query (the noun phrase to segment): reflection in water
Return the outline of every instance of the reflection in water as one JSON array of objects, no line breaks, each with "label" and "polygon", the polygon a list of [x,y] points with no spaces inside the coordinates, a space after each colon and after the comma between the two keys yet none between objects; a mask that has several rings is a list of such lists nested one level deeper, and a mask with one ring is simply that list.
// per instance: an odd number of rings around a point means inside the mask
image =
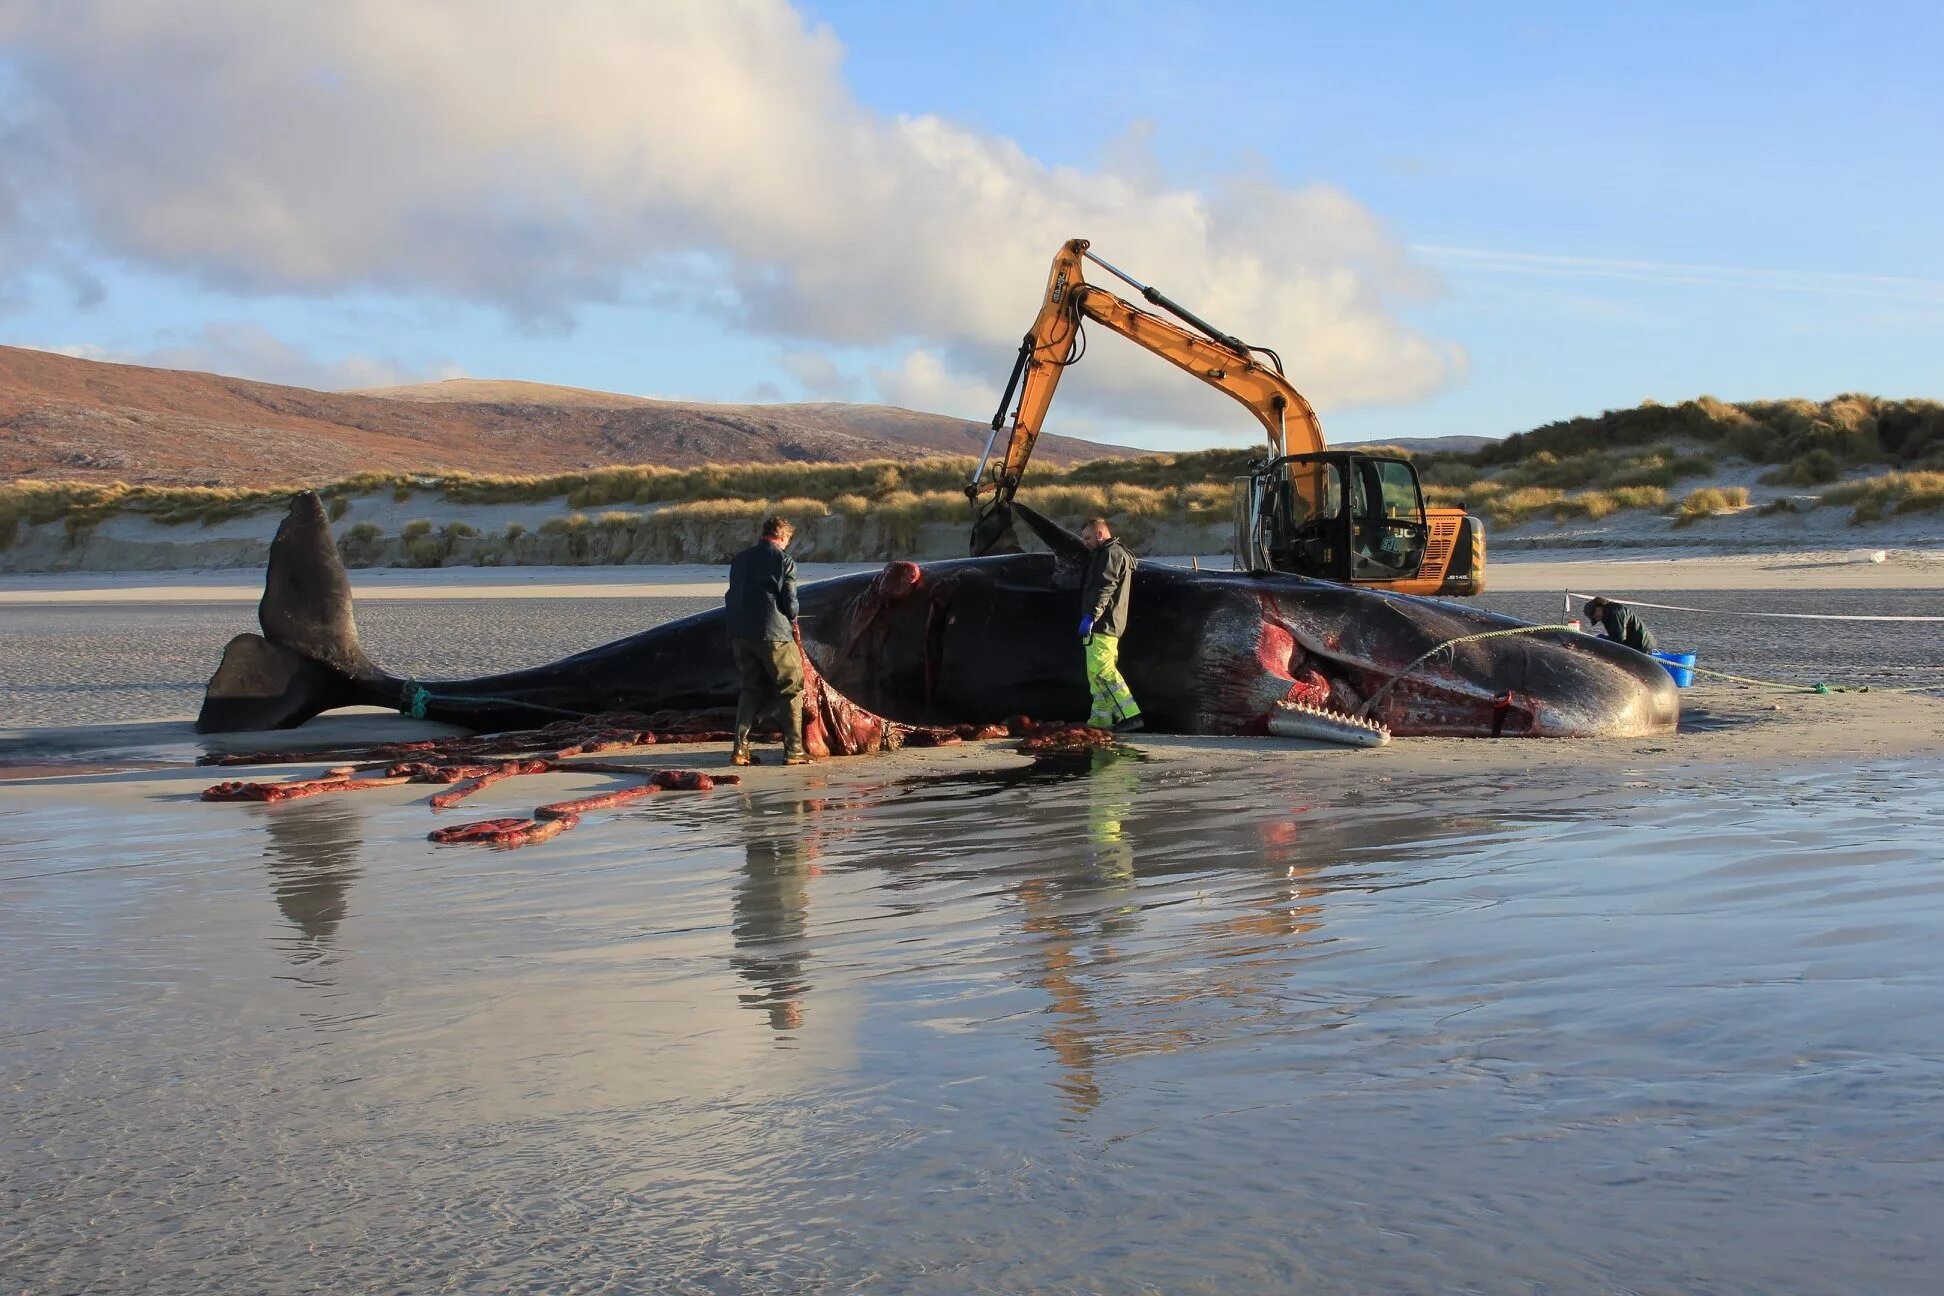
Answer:
[{"label": "reflection in water", "polygon": [[359,874],[363,816],[355,806],[322,801],[314,804],[273,808],[265,814],[266,835],[263,855],[278,908],[302,937],[291,945],[291,960],[301,963],[317,959],[327,950],[348,910],[348,890]]},{"label": "reflection in water", "polygon": [[[1060,1074],[1055,1083],[1071,1116],[1086,1116],[1102,1099],[1095,1039],[1102,1027],[1088,990],[1089,969],[1112,962],[1111,938],[1115,933],[1132,929],[1138,910],[1131,902],[1135,881],[1135,853],[1126,828],[1139,782],[1136,763],[1111,751],[1094,751],[1073,767],[1086,784],[1086,848],[1080,866],[1067,875],[1047,875],[1024,880],[1014,889],[1034,958],[1033,982],[1048,995],[1050,1011],[1041,1039],[1059,1062]],[[1069,896],[1092,894],[1091,902],[1068,904]]]},{"label": "reflection in water", "polygon": [[808,951],[809,879],[817,872],[814,862],[821,853],[816,821],[822,808],[818,801],[791,801],[759,811],[745,797],[743,821],[745,864],[734,891],[732,931],[735,949],[731,964],[754,988],[738,996],[746,1007],[767,1011],[771,1027],[778,1032],[797,1030],[804,1024],[804,998],[809,989],[804,966]]},{"label": "reflection in water", "polygon": [[[1105,1073],[1114,1063],[1198,1048],[1210,1021],[1286,1018],[1291,960],[1302,948],[1322,943],[1327,898],[1337,890],[1381,887],[1384,863],[1420,841],[1496,831],[1491,816],[1418,813],[1386,791],[1369,800],[1397,812],[1372,816],[1356,795],[1326,804],[1297,801],[1277,806],[1249,796],[1218,806],[1201,803],[1202,784],[1135,757],[1107,751],[999,771],[906,780],[902,786],[930,812],[901,821],[885,852],[841,851],[853,863],[890,871],[945,855],[971,831],[1036,846],[1005,891],[1019,913],[1018,976],[1047,997],[1041,1042],[1058,1064],[1052,1082],[1070,1119],[1085,1117],[1103,1102]],[[1142,927],[1181,921],[1171,899],[1143,903],[1141,891],[1182,873],[1208,874],[1225,895],[1218,915],[1168,933]],[[1120,965],[1159,942],[1199,952],[1195,967],[1170,977],[1129,976]],[[1053,846],[1075,809],[1084,809],[1084,835],[1070,854]],[[1340,1026],[1355,1008],[1334,1003],[1323,1025]],[[980,826],[970,830],[957,802],[977,802]],[[932,877],[964,877],[963,869],[932,866]]]},{"label": "reflection in water", "polygon": [[[1933,867],[1944,765],[1888,762],[1851,772],[1687,771],[1678,790],[1448,778],[1385,782],[1379,756],[1202,767],[1183,759],[865,785],[868,766],[811,771],[833,789],[777,788],[668,802],[524,852],[425,855],[374,802],[217,813],[171,798],[69,804],[0,786],[1,1193],[0,1268],[45,1291],[476,1290],[807,1291],[1690,1291],[1832,1295],[1935,1291],[1944,1245],[1944,1133],[1923,1113],[1944,1082],[1935,935],[1944,921],[1944,872]],[[333,947],[328,997],[254,936]],[[345,904],[360,862],[383,876],[383,916]],[[257,861],[267,830],[278,909],[265,909]]]}]

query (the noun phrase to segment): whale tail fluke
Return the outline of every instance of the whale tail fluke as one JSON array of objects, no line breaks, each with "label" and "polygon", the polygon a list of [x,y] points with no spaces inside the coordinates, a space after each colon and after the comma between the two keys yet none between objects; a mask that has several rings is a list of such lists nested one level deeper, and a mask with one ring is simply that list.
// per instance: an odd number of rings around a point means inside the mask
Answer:
[{"label": "whale tail fluke", "polygon": [[1052,551],[1055,560],[1053,584],[1056,588],[1079,589],[1083,584],[1092,553],[1079,536],[1023,503],[1013,504],[1014,511],[1027,522],[1032,531]]},{"label": "whale tail fluke", "polygon": [[197,732],[224,732],[293,727],[329,709],[363,700],[361,686],[385,678],[370,663],[358,641],[349,579],[336,548],[321,500],[314,491],[297,494],[271,545],[264,594],[258,608],[262,634],[240,634],[230,641],[208,686],[196,724]]}]

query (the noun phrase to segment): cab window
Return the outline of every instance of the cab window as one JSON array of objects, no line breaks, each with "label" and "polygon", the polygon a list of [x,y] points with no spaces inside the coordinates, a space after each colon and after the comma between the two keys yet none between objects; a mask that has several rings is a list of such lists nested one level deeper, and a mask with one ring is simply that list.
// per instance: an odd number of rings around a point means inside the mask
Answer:
[{"label": "cab window", "polygon": [[1416,478],[1407,463],[1364,459],[1358,463],[1352,550],[1354,580],[1390,580],[1415,575],[1421,567],[1428,536],[1421,516]]}]

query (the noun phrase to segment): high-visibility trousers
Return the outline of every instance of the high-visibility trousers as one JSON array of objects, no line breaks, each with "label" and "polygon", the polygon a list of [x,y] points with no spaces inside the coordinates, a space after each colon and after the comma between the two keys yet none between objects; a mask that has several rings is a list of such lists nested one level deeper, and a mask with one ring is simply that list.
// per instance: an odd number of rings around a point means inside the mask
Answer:
[{"label": "high-visibility trousers", "polygon": [[1119,637],[1095,633],[1085,639],[1085,662],[1091,697],[1091,711],[1088,722],[1093,727],[1110,728],[1140,715],[1140,710],[1118,668]]}]

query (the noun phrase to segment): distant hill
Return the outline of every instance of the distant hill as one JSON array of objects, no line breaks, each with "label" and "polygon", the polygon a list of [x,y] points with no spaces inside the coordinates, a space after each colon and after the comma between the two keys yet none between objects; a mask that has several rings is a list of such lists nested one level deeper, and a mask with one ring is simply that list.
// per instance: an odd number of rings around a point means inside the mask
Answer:
[{"label": "distant hill", "polygon": [[[364,471],[458,470],[485,473],[552,473],[621,464],[692,466],[714,463],[825,462],[979,454],[990,430],[982,423],[886,406],[827,403],[722,405],[666,401],[510,380],[463,379],[359,392],[321,392],[209,374],[98,362],[0,345],[0,477],[166,484],[250,485],[320,483]],[[1127,448],[1049,435],[1040,439],[1035,460],[1052,466],[1141,453]]]},{"label": "distant hill", "polygon": [[1476,435],[1445,435],[1433,437],[1403,437],[1352,442],[1339,445],[1332,444],[1332,448],[1354,449],[1376,447],[1391,447],[1407,451],[1414,456],[1440,454],[1470,454],[1493,442],[1495,438]]}]

